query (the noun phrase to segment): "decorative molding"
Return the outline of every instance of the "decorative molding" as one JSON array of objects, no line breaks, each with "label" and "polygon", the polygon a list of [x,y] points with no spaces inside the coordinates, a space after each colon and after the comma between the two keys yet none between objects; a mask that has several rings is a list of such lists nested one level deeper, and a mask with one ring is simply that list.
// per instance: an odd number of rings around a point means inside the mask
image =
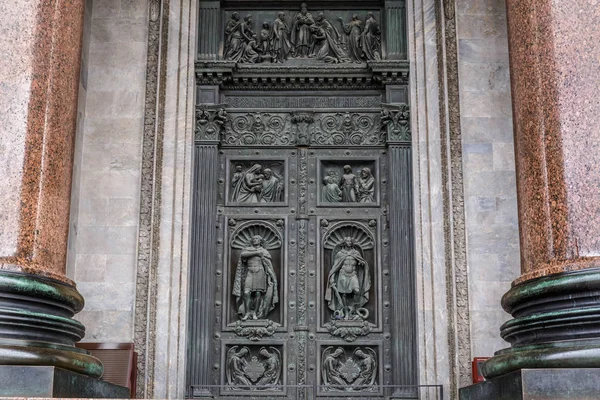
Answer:
[{"label": "decorative molding", "polygon": [[224,94],[223,102],[230,108],[246,109],[275,108],[308,109],[329,108],[379,108],[383,100],[382,94],[354,96],[317,96],[305,95],[283,96],[257,96],[235,95]]},{"label": "decorative molding", "polygon": [[409,62],[404,60],[392,60],[370,61],[360,64],[337,64],[324,66],[316,65],[241,64],[230,61],[198,60],[195,66],[197,85],[219,85],[224,89],[256,89],[260,90],[283,89],[380,89],[385,85],[408,85]]},{"label": "decorative molding", "polygon": [[367,321],[347,321],[333,320],[323,325],[332,335],[341,338],[348,342],[352,342],[356,340],[359,336],[367,336],[372,330],[374,326]]},{"label": "decorative molding", "polygon": [[165,103],[167,48],[169,20],[169,0],[151,0],[149,6],[147,61],[146,66],[146,79],[142,149],[140,209],[138,235],[134,324],[134,344],[138,354],[137,371],[137,398],[154,398],[154,360],[156,329],[156,310],[158,250],[160,239],[161,190]]},{"label": "decorative molding", "polygon": [[276,330],[281,325],[269,320],[265,321],[260,321],[257,323],[252,322],[254,321],[243,322],[239,320],[235,322],[234,330],[235,334],[242,337],[246,337],[250,340],[254,341],[258,341],[264,337],[268,337],[273,336]]}]

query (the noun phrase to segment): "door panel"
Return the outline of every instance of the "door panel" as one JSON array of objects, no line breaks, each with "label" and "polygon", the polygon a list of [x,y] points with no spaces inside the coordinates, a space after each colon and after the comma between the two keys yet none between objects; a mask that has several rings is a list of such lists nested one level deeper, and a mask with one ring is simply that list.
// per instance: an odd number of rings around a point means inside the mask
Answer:
[{"label": "door panel", "polygon": [[215,384],[222,385],[221,394],[235,397],[280,395],[295,398],[299,393],[285,385],[319,385],[318,394],[329,397],[346,397],[346,393],[364,396],[379,396],[388,373],[385,364],[390,362],[389,334],[383,334],[389,327],[389,287],[382,283],[390,272],[386,269],[388,238],[386,219],[387,184],[387,154],[385,148],[336,149],[299,147],[285,148],[223,148],[219,152],[219,189],[218,208],[220,232],[218,242],[216,297],[219,303],[215,340],[221,366],[214,371]]}]

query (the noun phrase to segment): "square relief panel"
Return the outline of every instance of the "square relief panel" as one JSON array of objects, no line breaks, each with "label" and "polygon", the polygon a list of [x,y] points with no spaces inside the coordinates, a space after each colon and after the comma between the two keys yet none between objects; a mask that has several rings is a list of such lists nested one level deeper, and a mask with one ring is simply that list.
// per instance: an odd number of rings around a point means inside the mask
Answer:
[{"label": "square relief panel", "polygon": [[287,175],[286,161],[282,159],[271,160],[261,159],[228,159],[226,195],[228,206],[285,206],[287,203],[287,191],[285,186]]},{"label": "square relief panel", "polygon": [[363,398],[369,396],[381,396],[382,392],[381,383],[382,370],[380,344],[376,342],[365,342],[364,344],[344,345],[326,342],[318,344],[319,356],[319,373],[318,380],[319,384],[317,395],[332,398]]},{"label": "square relief panel", "polygon": [[231,343],[223,342],[223,352],[224,356],[222,374],[222,387],[221,394],[225,396],[264,396],[269,399],[275,396],[285,396],[286,375],[284,367],[286,363],[285,344],[281,343],[263,343],[259,344],[241,343]]},{"label": "square relief panel", "polygon": [[338,207],[375,207],[379,206],[379,171],[377,161],[372,159],[361,159],[353,158],[351,159],[320,159],[318,164],[317,178],[321,185],[318,185],[317,206]]}]

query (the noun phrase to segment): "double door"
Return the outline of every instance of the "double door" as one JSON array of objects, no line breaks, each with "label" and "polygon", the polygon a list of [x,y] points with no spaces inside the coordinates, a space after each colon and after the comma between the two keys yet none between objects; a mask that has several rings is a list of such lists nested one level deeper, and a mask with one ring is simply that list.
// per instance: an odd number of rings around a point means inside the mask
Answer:
[{"label": "double door", "polygon": [[383,385],[392,384],[392,311],[390,307],[394,286],[390,280],[389,260],[388,197],[388,154],[385,146],[343,147],[309,146],[292,143],[287,146],[221,146],[218,151],[217,250],[214,290],[215,313],[214,318],[212,385],[219,386],[219,395],[235,398],[258,397],[310,398],[314,395],[335,398],[383,396]]}]

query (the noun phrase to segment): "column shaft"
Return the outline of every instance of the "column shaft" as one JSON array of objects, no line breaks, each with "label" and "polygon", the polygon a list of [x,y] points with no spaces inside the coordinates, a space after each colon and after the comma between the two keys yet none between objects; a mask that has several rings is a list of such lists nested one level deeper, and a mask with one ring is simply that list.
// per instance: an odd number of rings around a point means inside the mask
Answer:
[{"label": "column shaft", "polygon": [[59,367],[94,377],[102,376],[102,364],[83,350],[73,347],[84,335],[84,325],[70,318],[83,308],[83,298],[65,275],[71,183],[83,27],[84,5],[83,0],[25,0],[0,3],[0,47],[3,53],[0,69],[0,167],[0,324],[0,366],[26,365]]},{"label": "column shaft", "polygon": [[585,0],[558,1],[550,0],[506,0],[508,19],[520,229],[522,273],[502,300],[502,306],[515,317],[501,327],[501,334],[513,347],[500,351],[484,365],[483,374],[490,379],[523,368],[600,368],[600,223],[600,85],[600,68],[598,62],[600,55],[600,8]]}]

